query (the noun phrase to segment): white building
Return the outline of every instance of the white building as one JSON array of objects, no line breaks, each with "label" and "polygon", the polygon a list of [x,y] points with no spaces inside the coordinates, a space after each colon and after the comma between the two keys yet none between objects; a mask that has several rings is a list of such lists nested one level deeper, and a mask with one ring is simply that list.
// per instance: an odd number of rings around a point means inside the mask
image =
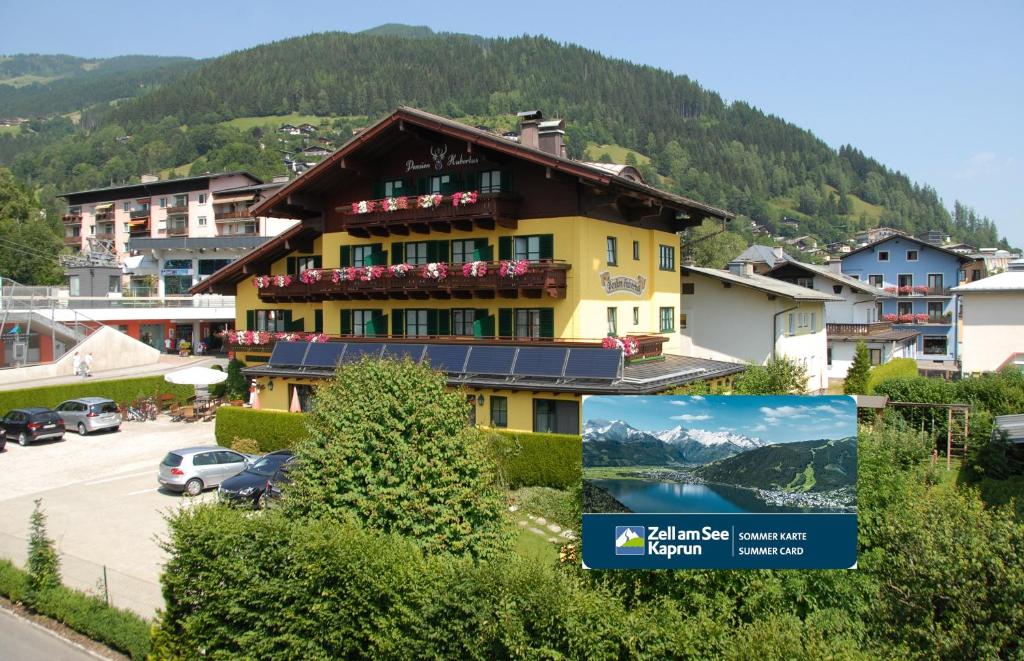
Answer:
[{"label": "white building", "polygon": [[872,365],[884,364],[895,358],[917,358],[916,343],[919,332],[905,327],[895,327],[889,322],[880,322],[880,300],[889,295],[882,290],[858,279],[839,272],[841,260],[834,260],[828,267],[794,261],[780,263],[766,275],[820,292],[835,294],[841,300],[825,302],[825,317],[828,342],[827,366],[829,379],[844,379],[853,361],[857,343],[865,341]]},{"label": "white building", "polygon": [[963,374],[968,375],[995,371],[1007,366],[1015,366],[1024,371],[1024,261],[1011,262],[1007,271],[953,288],[960,298],[962,313],[961,357]]},{"label": "white building", "polygon": [[823,393],[828,387],[825,318],[825,302],[842,302],[839,296],[756,274],[751,263],[732,262],[727,270],[682,266],[681,323],[682,342],[681,353],[695,357],[763,365],[771,358],[785,356],[804,365],[808,373],[807,391]]}]

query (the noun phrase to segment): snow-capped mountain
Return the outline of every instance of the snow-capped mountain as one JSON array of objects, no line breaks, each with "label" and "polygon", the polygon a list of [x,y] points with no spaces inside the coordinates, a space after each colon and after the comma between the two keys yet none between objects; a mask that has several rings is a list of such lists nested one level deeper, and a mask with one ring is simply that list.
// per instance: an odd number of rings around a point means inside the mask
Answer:
[{"label": "snow-capped mountain", "polygon": [[[586,465],[617,465],[627,459],[631,451],[628,447],[620,448],[616,446],[631,446],[638,452],[643,445],[644,460],[649,463],[652,457],[653,442],[662,444],[667,452],[654,452],[654,456],[663,456],[670,461],[682,461],[686,463],[708,463],[767,445],[759,438],[746,436],[727,431],[715,431],[699,429],[687,429],[681,425],[661,431],[648,431],[638,430],[622,420],[611,421],[596,419],[585,422],[583,438],[584,443],[598,444],[601,450],[599,459],[596,445],[591,445],[591,451],[584,445],[588,458],[602,463],[593,463],[588,460]],[[615,458],[614,463],[603,463]]]}]

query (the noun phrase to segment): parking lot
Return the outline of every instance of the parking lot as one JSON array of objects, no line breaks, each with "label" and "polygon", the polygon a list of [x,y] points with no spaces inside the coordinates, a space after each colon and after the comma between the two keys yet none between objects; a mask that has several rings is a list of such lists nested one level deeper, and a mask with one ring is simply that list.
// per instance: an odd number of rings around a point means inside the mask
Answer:
[{"label": "parking lot", "polygon": [[162,604],[158,580],[164,558],[158,540],[167,533],[163,515],[175,508],[213,499],[216,494],[210,491],[193,500],[157,488],[157,469],[167,451],[193,445],[215,445],[213,423],[175,423],[162,416],[159,420],[141,423],[125,422],[117,433],[102,432],[83,437],[68,432],[64,441],[50,441],[24,447],[9,441],[0,458],[0,555],[23,567],[26,553],[30,517],[35,499],[40,499],[47,516],[48,532],[62,555],[63,577],[66,585],[102,594],[102,577],[105,566],[110,602],[150,617]]}]

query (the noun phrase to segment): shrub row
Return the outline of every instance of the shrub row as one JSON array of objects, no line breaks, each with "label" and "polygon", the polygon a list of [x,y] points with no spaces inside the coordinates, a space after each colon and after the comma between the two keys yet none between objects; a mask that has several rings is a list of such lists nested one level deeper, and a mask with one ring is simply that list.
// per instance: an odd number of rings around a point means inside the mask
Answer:
[{"label": "shrub row", "polygon": [[839,609],[804,620],[774,608],[769,598],[751,625],[728,620],[723,600],[706,599],[687,609],[665,598],[627,604],[612,591],[595,584],[581,570],[567,571],[510,555],[482,563],[446,555],[426,555],[409,539],[380,533],[333,518],[290,518],[277,511],[255,519],[223,508],[203,506],[180,512],[171,523],[172,555],[162,580],[168,605],[154,634],[155,658],[192,658],[198,650],[206,650],[215,658],[373,659],[377,658],[504,659],[512,658],[649,659],[678,658],[879,658],[863,648],[863,637]]},{"label": "shrub row", "polygon": [[888,379],[897,378],[912,378],[918,376],[918,371],[917,362],[911,358],[899,358],[873,368],[869,371],[865,391],[868,394],[875,394],[875,387],[883,381]]},{"label": "shrub row", "polygon": [[88,396],[105,397],[121,403],[161,394],[174,394],[180,403],[195,394],[194,386],[170,384],[161,376],[152,376],[139,378],[105,381],[84,381],[80,383],[13,390],[0,392],[0,414],[16,408],[36,406],[53,408],[65,400]]},{"label": "shrub row", "polygon": [[[544,486],[562,489],[578,484],[581,480],[582,444],[580,436],[508,431],[496,431],[488,435],[501,480],[511,489],[527,486]],[[261,453],[292,447],[306,436],[306,416],[302,414],[251,409],[239,407],[221,407],[216,413],[215,434],[218,445],[231,447],[236,439],[251,439],[257,442]]]},{"label": "shrub row", "polygon": [[582,480],[582,441],[580,436],[574,435],[503,431],[490,434],[491,445],[498,467],[500,477],[508,487],[514,489],[526,486],[542,486],[563,489],[576,485]]},{"label": "shrub row", "polygon": [[[49,617],[90,638],[128,655],[133,659],[146,659],[151,652],[150,623],[132,612],[108,606],[103,600],[60,585],[32,595],[32,609],[39,614]],[[25,602],[29,575],[5,560],[0,560],[0,594],[15,602]]]},{"label": "shrub row", "polygon": [[293,447],[296,443],[307,436],[305,414],[266,410],[256,410],[240,407],[223,406],[218,409],[215,422],[215,437],[218,444],[224,447],[230,447],[236,439],[251,439],[257,442],[261,452],[269,452]]}]

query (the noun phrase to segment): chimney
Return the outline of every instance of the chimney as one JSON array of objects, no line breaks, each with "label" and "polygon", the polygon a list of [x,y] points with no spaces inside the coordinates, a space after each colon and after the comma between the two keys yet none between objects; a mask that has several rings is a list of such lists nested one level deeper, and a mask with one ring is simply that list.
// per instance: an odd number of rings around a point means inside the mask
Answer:
[{"label": "chimney", "polygon": [[142,174],[140,178],[141,183],[151,183],[159,181],[159,177],[155,175],[151,174]]},{"label": "chimney", "polygon": [[831,271],[837,274],[842,273],[842,260],[837,257],[830,257],[828,261],[828,266]]},{"label": "chimney", "polygon": [[524,146],[539,149],[539,128],[542,118],[542,114],[540,110],[521,111],[517,115],[520,119],[520,143]]},{"label": "chimney", "polygon": [[752,276],[754,273],[754,266],[752,262],[743,260],[745,261],[733,261],[728,263],[727,267],[729,272],[735,275],[742,276]]},{"label": "chimney", "polygon": [[539,146],[541,150],[562,158],[566,157],[566,150],[564,142],[564,129],[565,123],[563,119],[558,120],[543,121],[538,124]]}]

